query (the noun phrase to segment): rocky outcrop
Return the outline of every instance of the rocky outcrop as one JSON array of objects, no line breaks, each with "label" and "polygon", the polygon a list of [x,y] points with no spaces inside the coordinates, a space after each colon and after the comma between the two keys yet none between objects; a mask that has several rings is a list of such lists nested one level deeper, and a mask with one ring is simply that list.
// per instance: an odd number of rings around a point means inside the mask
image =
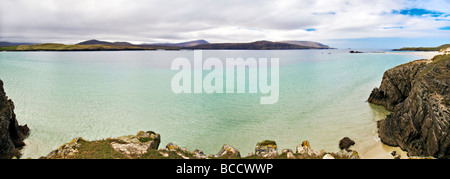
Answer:
[{"label": "rocky outcrop", "polygon": [[255,151],[256,155],[265,158],[274,158],[274,157],[278,156],[277,147],[277,145],[275,141],[265,140],[266,141],[258,142],[255,148]]},{"label": "rocky outcrop", "polygon": [[320,153],[318,153],[311,148],[309,141],[303,141],[301,144],[296,147],[296,153],[304,155],[308,155],[310,156],[314,154],[315,155],[320,155]]},{"label": "rocky outcrop", "polygon": [[[85,151],[84,147],[93,150],[94,147],[96,151],[101,151],[104,153],[109,153],[113,150],[121,155],[116,154],[116,156],[121,156],[121,158],[133,158],[141,156],[145,154],[150,150],[157,150],[159,146],[160,142],[160,135],[150,131],[145,132],[141,131],[134,135],[122,136],[120,137],[92,142],[87,141],[80,137],[72,140],[71,142],[64,144],[57,149],[51,152],[46,156],[41,158],[46,159],[67,159],[76,158],[81,155],[85,155],[91,151]],[[113,149],[108,151],[107,148]],[[114,155],[109,156],[114,158]],[[90,158],[88,157],[80,157],[83,158]]]},{"label": "rocky outcrop", "polygon": [[239,150],[227,144],[223,145],[220,151],[215,155],[210,157],[211,159],[212,157],[219,158],[240,158],[241,156]]},{"label": "rocky outcrop", "polygon": [[139,131],[136,136],[125,136],[117,138],[118,142],[111,142],[110,144],[113,149],[123,154],[128,156],[133,155],[137,155],[137,156],[145,154],[149,150],[157,150],[160,143],[160,135],[153,132],[154,131],[149,131],[145,132],[143,131]]},{"label": "rocky outcrop", "polygon": [[401,103],[408,97],[410,92],[412,88],[412,84],[414,80],[419,73],[427,64],[427,60],[419,60],[407,64],[401,65],[388,71],[384,73],[383,79],[380,88],[375,88],[371,94],[368,100],[371,103],[379,105],[385,106],[388,110],[393,111],[396,106]]},{"label": "rocky outcrop", "polygon": [[[259,142],[255,148],[255,154],[251,153],[246,157],[241,157],[239,150],[227,144],[223,145],[219,152],[215,155],[211,154],[207,156],[200,150],[189,151],[186,147],[181,148],[177,145],[173,143],[168,143],[164,148],[158,149],[160,138],[159,134],[150,131],[146,132],[141,131],[135,136],[131,135],[114,138],[110,138],[94,141],[87,141],[82,138],[77,138],[53,151],[40,159],[336,159],[358,159],[360,158],[357,152],[344,150],[336,153],[332,153],[323,151],[314,151],[307,140],[303,142],[297,147],[295,154],[292,149],[283,149],[281,154],[278,153],[277,146],[275,141],[266,140]],[[155,145],[152,145],[154,141]]]},{"label": "rocky outcrop", "polygon": [[80,137],[72,140],[71,142],[64,144],[57,149],[49,153],[46,157],[50,158],[50,157],[62,159],[69,158],[77,153],[80,146],[80,141],[84,141],[84,139]]},{"label": "rocky outcrop", "polygon": [[378,131],[381,141],[386,144],[392,146],[398,146],[407,151],[410,156],[432,156],[438,158],[446,158],[450,156],[450,120],[449,116],[450,94],[450,55],[442,55],[434,57],[432,60],[421,60],[412,62],[399,66],[387,71],[384,75],[380,88],[375,88],[367,101],[375,104],[382,105],[392,112],[386,119],[378,122]]},{"label": "rocky outcrop", "polygon": [[29,135],[29,129],[26,124],[24,127],[19,125],[14,112],[15,105],[6,95],[3,87],[3,83],[0,79],[0,159],[10,159],[14,157],[20,158],[21,154],[19,150],[26,144],[22,141]]}]

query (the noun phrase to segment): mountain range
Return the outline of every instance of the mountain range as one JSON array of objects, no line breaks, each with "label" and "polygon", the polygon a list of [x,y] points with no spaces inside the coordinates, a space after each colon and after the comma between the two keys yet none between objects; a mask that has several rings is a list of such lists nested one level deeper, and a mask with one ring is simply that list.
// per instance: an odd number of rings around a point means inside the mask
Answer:
[{"label": "mountain range", "polygon": [[198,40],[179,43],[161,43],[145,44],[141,44],[135,45],[128,42],[110,42],[94,40],[89,40],[77,44],[80,45],[96,45],[100,44],[107,45],[133,46],[143,47],[147,47],[149,48],[154,47],[158,48],[165,47],[173,47],[183,49],[242,49],[246,50],[259,49],[264,49],[268,50],[273,49],[329,49],[330,47],[317,42],[307,41],[285,41],[279,42],[263,41],[259,41],[247,43],[210,43],[205,40]]},{"label": "mountain range", "polygon": [[204,40],[194,40],[196,41],[191,41],[179,43],[162,43],[146,44],[140,44],[143,45],[154,45],[165,46],[182,47],[191,47],[199,45],[210,44],[208,41]]},{"label": "mountain range", "polygon": [[261,41],[246,43],[210,43],[205,40],[198,40],[179,43],[173,43],[133,44],[129,42],[111,42],[96,40],[94,39],[85,41],[72,45],[68,45],[53,43],[38,44],[26,43],[18,43],[0,42],[0,44],[4,44],[4,46],[0,46],[0,51],[92,51],[115,50],[156,50],[160,49],[165,50],[180,50],[185,49],[192,50],[196,49],[223,50],[278,50],[301,49],[330,49],[330,47],[317,42],[305,41],[285,41],[281,42]]},{"label": "mountain range", "polygon": [[6,42],[0,42],[0,47],[7,47],[12,46],[27,45],[32,45],[36,43],[20,43]]}]

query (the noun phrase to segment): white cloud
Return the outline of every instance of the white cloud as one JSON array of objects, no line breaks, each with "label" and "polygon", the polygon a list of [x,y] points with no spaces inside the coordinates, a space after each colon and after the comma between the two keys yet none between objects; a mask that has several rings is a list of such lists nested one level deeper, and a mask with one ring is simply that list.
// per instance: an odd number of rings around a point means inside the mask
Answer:
[{"label": "white cloud", "polygon": [[[71,43],[93,38],[108,40],[144,42],[181,41],[199,39],[204,39],[214,42],[245,42],[259,40],[308,40],[323,41],[335,39],[375,38],[398,37],[441,37],[449,35],[448,31],[439,30],[440,27],[450,26],[449,16],[438,17],[445,20],[435,21],[436,17],[424,17],[393,14],[393,10],[420,8],[449,14],[450,3],[445,0],[420,1],[402,0],[374,0],[370,1],[360,0],[281,0],[277,1],[267,0],[233,0],[223,1],[209,0],[173,1],[159,0],[142,1],[137,0],[1,0],[0,5],[0,40],[46,42],[53,41]],[[308,32],[304,29],[317,29]]]}]

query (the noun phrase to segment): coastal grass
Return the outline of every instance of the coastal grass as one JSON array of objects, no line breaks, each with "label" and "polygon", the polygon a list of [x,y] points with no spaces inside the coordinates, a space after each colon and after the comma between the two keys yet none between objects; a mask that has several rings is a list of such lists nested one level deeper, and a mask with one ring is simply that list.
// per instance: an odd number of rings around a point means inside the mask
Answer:
[{"label": "coastal grass", "polygon": [[110,145],[110,143],[114,141],[110,140],[88,141],[80,140],[79,142],[80,146],[77,153],[71,157],[69,158],[74,159],[126,159],[129,158],[113,149]]},{"label": "coastal grass", "polygon": [[[438,55],[432,58],[431,60],[433,65],[431,65],[424,69],[422,71],[419,75],[419,77],[423,77],[428,74],[434,70],[441,71],[445,71],[445,68],[447,68],[446,63],[449,59],[450,61],[450,54],[445,54],[447,55]],[[448,79],[450,78],[450,74],[448,73],[436,73],[435,78],[438,79]]]},{"label": "coastal grass", "polygon": [[400,49],[396,49],[393,51],[439,51],[443,49],[449,48],[450,46],[450,44],[444,44],[446,45],[442,45],[437,47],[405,47]]},{"label": "coastal grass", "polygon": [[[139,156],[137,155],[125,155],[115,150],[111,146],[111,142],[120,143],[124,143],[120,140],[114,139],[106,139],[104,140],[93,141],[79,140],[78,142],[79,146],[76,148],[77,152],[73,153],[73,155],[66,156],[65,159],[183,159],[183,157],[194,158],[192,154],[181,150],[173,151],[162,151],[158,150],[150,149],[144,154]],[[164,153],[168,154],[167,158],[160,153]],[[47,159],[61,159],[57,158],[53,157]],[[180,154],[183,156],[178,155]]]},{"label": "coastal grass", "polygon": [[154,49],[135,46],[131,46],[111,45],[100,44],[92,45],[69,45],[54,43],[45,43],[43,44],[28,45],[24,45],[5,47],[0,47],[0,51],[98,51],[119,50],[152,50]]},{"label": "coastal grass", "polygon": [[8,46],[4,47],[0,47],[0,51],[12,51],[16,50],[18,46]]}]

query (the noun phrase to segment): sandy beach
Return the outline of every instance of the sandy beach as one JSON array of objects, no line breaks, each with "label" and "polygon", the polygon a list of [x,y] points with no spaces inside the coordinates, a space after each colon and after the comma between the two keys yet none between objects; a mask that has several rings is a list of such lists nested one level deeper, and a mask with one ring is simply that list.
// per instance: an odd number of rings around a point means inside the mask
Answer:
[{"label": "sandy beach", "polygon": [[392,159],[394,158],[391,153],[394,151],[401,156],[401,159],[407,159],[408,157],[407,152],[402,150],[400,147],[394,147],[388,146],[384,144],[380,141],[376,141],[374,140],[370,145],[370,147],[365,146],[365,147],[360,146],[359,147],[357,143],[352,149],[356,150],[359,154],[362,159]]},{"label": "sandy beach", "polygon": [[413,55],[420,56],[424,58],[429,59],[433,58],[434,56],[442,54],[443,53],[441,53],[437,51],[426,52],[416,51],[418,52],[410,51],[406,52],[406,51],[404,52],[386,52],[386,54],[402,54]]}]

